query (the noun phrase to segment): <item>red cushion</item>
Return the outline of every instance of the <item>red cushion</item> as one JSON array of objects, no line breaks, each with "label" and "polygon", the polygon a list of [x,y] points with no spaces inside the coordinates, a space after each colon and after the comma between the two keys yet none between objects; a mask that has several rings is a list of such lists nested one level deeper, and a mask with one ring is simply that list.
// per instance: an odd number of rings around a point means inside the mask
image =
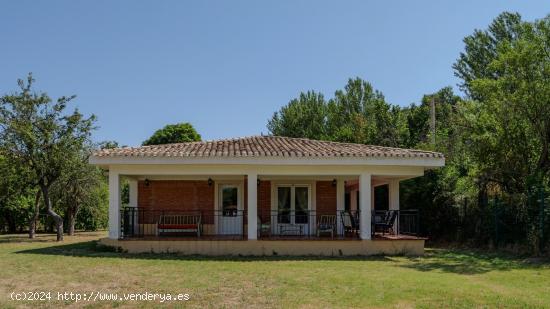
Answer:
[{"label": "red cushion", "polygon": [[197,229],[197,224],[160,224],[159,223],[158,228],[163,229]]}]

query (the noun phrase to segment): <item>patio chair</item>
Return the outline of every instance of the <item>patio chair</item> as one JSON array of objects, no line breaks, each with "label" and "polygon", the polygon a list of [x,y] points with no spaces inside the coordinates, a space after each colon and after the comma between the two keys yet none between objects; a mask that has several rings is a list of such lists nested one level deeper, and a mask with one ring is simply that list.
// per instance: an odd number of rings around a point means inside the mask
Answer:
[{"label": "patio chair", "polygon": [[395,222],[398,214],[398,212],[394,210],[388,210],[384,219],[378,222],[374,222],[374,232],[378,231],[376,230],[381,230],[383,236],[386,232],[389,234],[395,234],[394,227]]},{"label": "patio chair", "polygon": [[270,231],[270,225],[269,221],[265,222],[262,221],[260,216],[257,217],[258,225],[258,236],[260,237],[264,236],[268,236],[268,235]]},{"label": "patio chair", "polygon": [[336,216],[334,215],[321,215],[319,220],[317,224],[317,237],[319,237],[321,232],[322,233],[326,233],[324,232],[330,233],[333,239],[336,227]]},{"label": "patio chair", "polygon": [[356,220],[355,216],[354,216],[347,211],[343,211],[341,217],[342,223],[344,230],[344,235],[349,234],[351,234],[357,236],[359,235],[359,227],[358,220]]}]

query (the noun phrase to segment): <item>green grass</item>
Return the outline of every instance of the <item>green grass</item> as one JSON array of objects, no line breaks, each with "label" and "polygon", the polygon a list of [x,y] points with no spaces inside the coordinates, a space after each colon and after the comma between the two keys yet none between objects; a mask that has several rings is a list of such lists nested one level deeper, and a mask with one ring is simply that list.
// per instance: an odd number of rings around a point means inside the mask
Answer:
[{"label": "green grass", "polygon": [[83,233],[78,236],[68,237],[64,243],[55,243],[51,235],[42,235],[35,241],[25,240],[23,236],[0,236],[0,307],[25,307],[36,305],[53,308],[64,304],[78,307],[101,308],[112,307],[154,307],[167,306],[158,302],[83,302],[76,304],[69,302],[23,302],[9,300],[10,292],[17,291],[88,292],[93,291],[114,292],[189,293],[190,301],[169,303],[170,307],[274,307],[325,308],[329,307],[412,308],[453,308],[494,307],[529,308],[550,307],[550,262],[529,263],[517,258],[464,251],[429,249],[424,257],[294,257],[193,257],[170,254],[147,254],[135,255],[113,252],[97,246],[95,240],[105,235],[101,233]]}]

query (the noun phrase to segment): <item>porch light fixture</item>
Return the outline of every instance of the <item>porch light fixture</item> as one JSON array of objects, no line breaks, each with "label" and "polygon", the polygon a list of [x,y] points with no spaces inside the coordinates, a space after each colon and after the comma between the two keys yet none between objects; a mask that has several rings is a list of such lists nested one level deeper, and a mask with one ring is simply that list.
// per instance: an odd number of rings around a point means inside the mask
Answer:
[{"label": "porch light fixture", "polygon": [[337,180],[335,179],[332,180],[332,185],[333,187],[337,185]]},{"label": "porch light fixture", "polygon": [[213,182],[214,181],[210,178],[208,178],[208,186],[212,186]]},{"label": "porch light fixture", "polygon": [[146,178],[144,182],[146,184],[144,185],[148,187],[150,184],[150,183],[149,179]]},{"label": "porch light fixture", "polygon": [[260,179],[257,179],[257,186],[260,186]]}]

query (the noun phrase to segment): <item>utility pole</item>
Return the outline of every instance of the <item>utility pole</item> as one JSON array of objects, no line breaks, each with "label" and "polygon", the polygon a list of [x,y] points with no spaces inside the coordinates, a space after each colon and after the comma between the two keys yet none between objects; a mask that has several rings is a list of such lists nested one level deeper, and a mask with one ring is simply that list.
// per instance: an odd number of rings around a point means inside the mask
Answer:
[{"label": "utility pole", "polygon": [[435,118],[435,100],[433,96],[430,103],[430,121],[431,139],[432,145],[436,146],[435,145],[436,141],[436,137]]}]

